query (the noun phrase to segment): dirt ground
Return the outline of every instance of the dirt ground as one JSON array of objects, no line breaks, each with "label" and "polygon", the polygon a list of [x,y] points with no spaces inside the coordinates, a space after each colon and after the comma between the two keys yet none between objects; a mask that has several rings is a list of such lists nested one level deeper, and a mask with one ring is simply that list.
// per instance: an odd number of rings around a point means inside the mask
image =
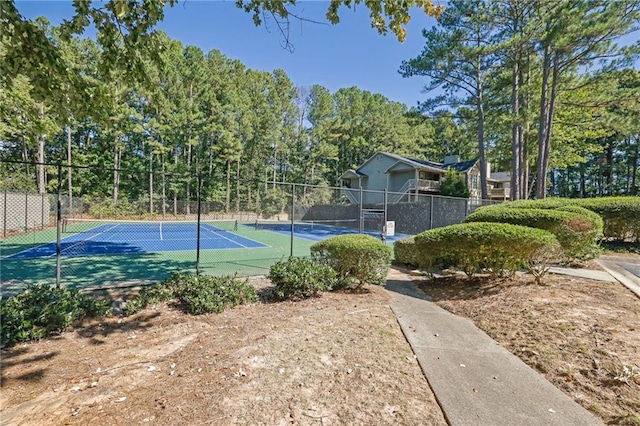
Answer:
[{"label": "dirt ground", "polygon": [[545,286],[534,285],[531,277],[524,276],[513,280],[495,281],[482,276],[470,282],[463,276],[437,278],[433,283],[421,279],[418,284],[438,305],[457,315],[467,317],[503,346],[541,373],[552,383],[608,424],[640,426],[640,299],[620,284],[556,275],[548,275]]},{"label": "dirt ground", "polygon": [[[2,350],[2,378],[0,402],[0,425],[50,425],[73,424],[113,425],[132,424],[184,425],[247,424],[288,425],[374,424],[445,425],[444,417],[389,306],[389,297],[382,288],[372,288],[365,294],[326,293],[319,298],[298,302],[264,303],[238,307],[217,315],[189,316],[162,304],[131,317],[89,322],[53,338]],[[254,281],[258,287],[264,287],[266,282]]]},{"label": "dirt ground", "polygon": [[[119,424],[186,424],[190,425],[229,424],[303,425],[359,424],[434,425],[447,423],[389,307],[389,297],[382,288],[372,287],[364,294],[326,293],[322,297],[299,302],[261,303],[231,309],[219,315],[189,316],[163,304],[129,317],[86,322],[60,336],[3,350],[1,364],[0,425]],[[418,284],[439,306],[471,319],[483,330],[608,424],[640,426],[640,300],[621,285],[550,274],[544,287],[533,284],[531,277],[493,281],[483,277],[471,281],[459,276],[438,278],[434,283],[416,277]],[[269,284],[264,280],[252,281],[262,291]]]}]

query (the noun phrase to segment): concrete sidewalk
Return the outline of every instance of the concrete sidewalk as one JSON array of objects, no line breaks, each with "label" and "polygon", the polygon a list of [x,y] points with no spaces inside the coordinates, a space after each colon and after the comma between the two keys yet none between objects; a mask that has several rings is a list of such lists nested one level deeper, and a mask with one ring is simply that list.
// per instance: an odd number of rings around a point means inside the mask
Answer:
[{"label": "concrete sidewalk", "polygon": [[413,284],[409,275],[392,269],[389,273],[386,288],[392,296],[391,306],[450,425],[533,425],[581,425],[603,425],[601,421],[547,381],[544,377],[506,350],[468,320],[454,315],[440,308]]},{"label": "concrete sidewalk", "polygon": [[604,255],[599,257],[596,261],[602,268],[618,281],[628,288],[640,298],[640,260],[634,257],[621,255]]}]

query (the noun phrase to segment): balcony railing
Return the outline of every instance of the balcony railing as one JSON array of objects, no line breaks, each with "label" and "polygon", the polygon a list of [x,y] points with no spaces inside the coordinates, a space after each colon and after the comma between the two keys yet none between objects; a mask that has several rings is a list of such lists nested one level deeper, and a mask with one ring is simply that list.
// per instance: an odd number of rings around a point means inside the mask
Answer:
[{"label": "balcony railing", "polygon": [[432,180],[419,179],[418,182],[418,190],[427,191],[439,191],[441,182]]},{"label": "balcony railing", "polygon": [[510,197],[510,188],[491,188],[489,194],[490,199],[509,199]]}]

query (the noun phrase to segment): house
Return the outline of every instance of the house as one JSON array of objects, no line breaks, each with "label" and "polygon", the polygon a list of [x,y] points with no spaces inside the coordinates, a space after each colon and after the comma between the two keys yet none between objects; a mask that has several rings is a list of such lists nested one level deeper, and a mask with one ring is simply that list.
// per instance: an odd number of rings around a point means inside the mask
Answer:
[{"label": "house", "polygon": [[[344,195],[354,204],[358,203],[361,189],[363,204],[383,203],[386,189],[387,202],[392,203],[404,201],[416,201],[419,195],[436,195],[440,193],[440,186],[447,169],[451,168],[464,175],[466,183],[470,193],[470,200],[481,200],[479,160],[461,161],[459,157],[454,155],[446,156],[443,163],[439,163],[378,151],[358,168],[348,170],[339,177]],[[487,181],[490,198],[498,200],[509,200],[509,174],[503,172],[492,175],[489,172]],[[486,166],[490,171],[490,164]]]}]

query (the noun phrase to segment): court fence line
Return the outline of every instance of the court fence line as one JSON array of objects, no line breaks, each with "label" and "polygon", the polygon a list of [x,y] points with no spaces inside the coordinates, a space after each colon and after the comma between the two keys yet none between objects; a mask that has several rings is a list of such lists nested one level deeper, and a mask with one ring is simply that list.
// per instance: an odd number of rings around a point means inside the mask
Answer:
[{"label": "court fence line", "polygon": [[[154,192],[132,199],[112,195],[108,198],[74,196],[67,190],[65,173],[91,171],[91,167],[47,163],[48,172],[57,183],[54,194],[0,187],[1,236],[0,245],[0,280],[3,294],[9,294],[32,283],[44,282],[81,288],[104,284],[120,285],[150,282],[168,278],[172,272],[193,271],[197,275],[204,273],[250,275],[265,275],[272,264],[285,257],[309,256],[309,246],[322,238],[345,233],[367,233],[390,243],[395,238],[459,222],[478,207],[492,202],[440,196],[436,194],[400,193],[275,181],[239,181],[233,191],[227,189],[226,196],[213,197],[203,189],[212,184],[205,175],[164,174],[160,177],[162,185],[151,184]],[[123,169],[100,169],[112,172],[134,173]],[[99,227],[110,223],[115,227],[109,231]],[[160,224],[159,232],[147,224]],[[189,198],[178,199],[178,193],[186,194]],[[245,194],[238,189],[241,185],[248,188]],[[117,228],[121,221],[130,225]],[[187,228],[178,228],[179,223],[187,224]],[[34,167],[44,163],[27,163]]]}]

